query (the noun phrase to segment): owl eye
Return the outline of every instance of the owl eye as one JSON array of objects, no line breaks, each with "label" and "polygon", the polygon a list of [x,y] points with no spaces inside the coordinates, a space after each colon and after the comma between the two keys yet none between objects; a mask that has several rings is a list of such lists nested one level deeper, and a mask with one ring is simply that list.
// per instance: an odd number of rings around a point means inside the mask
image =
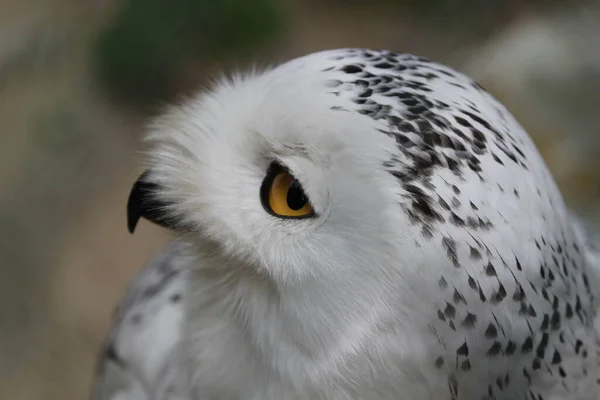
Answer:
[{"label": "owl eye", "polygon": [[270,167],[264,180],[261,186],[261,201],[266,211],[275,216],[282,218],[306,218],[315,216],[314,211],[301,185],[290,173],[286,168],[277,163],[273,163]]}]

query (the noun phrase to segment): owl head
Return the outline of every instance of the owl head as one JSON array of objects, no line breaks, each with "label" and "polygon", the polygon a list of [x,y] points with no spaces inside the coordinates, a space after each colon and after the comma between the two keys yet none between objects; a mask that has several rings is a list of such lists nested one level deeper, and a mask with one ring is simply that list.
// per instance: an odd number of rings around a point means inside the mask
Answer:
[{"label": "owl head", "polygon": [[[471,237],[488,234],[494,227],[511,218],[528,218],[513,191],[525,192],[536,190],[514,182],[514,173],[525,177],[525,182],[539,172],[537,153],[519,125],[497,101],[464,75],[415,55],[357,49],[342,49],[310,54],[268,70],[218,80],[212,89],[173,106],[153,121],[147,138],[152,144],[147,169],[133,187],[129,203],[129,227],[132,232],[141,216],[183,235],[200,249],[219,257],[224,265],[263,274],[280,283],[336,276],[362,281],[373,275],[395,281],[423,273],[424,265],[457,265],[462,254],[456,242],[471,241],[464,251],[477,244]],[[491,214],[480,211],[486,208],[495,210]]]}]

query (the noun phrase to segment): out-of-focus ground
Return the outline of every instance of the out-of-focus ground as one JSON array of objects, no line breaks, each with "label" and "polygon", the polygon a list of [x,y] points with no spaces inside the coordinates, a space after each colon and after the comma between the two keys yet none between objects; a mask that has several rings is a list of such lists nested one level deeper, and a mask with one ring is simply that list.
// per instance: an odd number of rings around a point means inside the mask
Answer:
[{"label": "out-of-focus ground", "polygon": [[[96,356],[109,325],[111,314],[129,280],[147,258],[166,241],[165,232],[142,221],[133,237],[126,232],[125,205],[130,186],[139,173],[142,145],[139,141],[149,109],[108,95],[98,80],[92,54],[94,43],[119,12],[120,0],[0,0],[0,399],[79,399],[87,397],[94,370]],[[225,62],[195,56],[180,63],[169,94],[186,93],[206,82],[221,64],[242,68],[251,62],[266,65],[322,49],[341,47],[370,47],[412,52],[449,64],[472,75],[509,107],[537,142],[569,205],[585,216],[600,222],[600,112],[600,15],[598,5],[577,6],[566,0],[559,9],[554,6],[529,7],[527,2],[489,2],[498,9],[480,18],[476,11],[458,10],[452,15],[445,15],[447,7],[435,18],[424,19],[421,11],[384,1],[283,0],[275,3],[285,11],[284,29],[244,59]]]}]

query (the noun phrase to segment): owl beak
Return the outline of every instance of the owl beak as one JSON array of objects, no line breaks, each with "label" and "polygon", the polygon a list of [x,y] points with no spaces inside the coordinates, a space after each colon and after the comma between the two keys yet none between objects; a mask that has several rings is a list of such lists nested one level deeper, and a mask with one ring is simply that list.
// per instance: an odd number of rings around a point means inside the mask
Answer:
[{"label": "owl beak", "polygon": [[132,187],[129,197],[127,207],[127,215],[128,229],[130,233],[134,232],[140,218],[144,218],[160,226],[171,229],[178,229],[180,226],[175,219],[167,215],[168,208],[168,204],[159,198],[160,190],[160,186],[156,183],[150,180],[150,171],[146,170],[137,180]]}]

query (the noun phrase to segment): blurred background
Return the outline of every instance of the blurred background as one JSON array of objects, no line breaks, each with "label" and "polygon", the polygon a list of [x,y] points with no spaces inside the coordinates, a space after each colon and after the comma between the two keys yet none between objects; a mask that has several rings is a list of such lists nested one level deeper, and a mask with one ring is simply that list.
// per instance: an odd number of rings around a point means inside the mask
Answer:
[{"label": "blurred background", "polygon": [[163,104],[205,86],[218,73],[255,65],[266,66],[314,51],[339,47],[369,47],[416,53],[450,65],[471,75],[505,104],[533,136],[561,188],[570,208],[600,223],[600,4],[591,1],[545,0],[0,0],[0,399],[86,399],[100,346],[109,326],[111,314],[133,274],[166,240],[164,231],[143,221],[133,237],[126,232],[125,205],[130,187],[140,170],[143,125]]}]

